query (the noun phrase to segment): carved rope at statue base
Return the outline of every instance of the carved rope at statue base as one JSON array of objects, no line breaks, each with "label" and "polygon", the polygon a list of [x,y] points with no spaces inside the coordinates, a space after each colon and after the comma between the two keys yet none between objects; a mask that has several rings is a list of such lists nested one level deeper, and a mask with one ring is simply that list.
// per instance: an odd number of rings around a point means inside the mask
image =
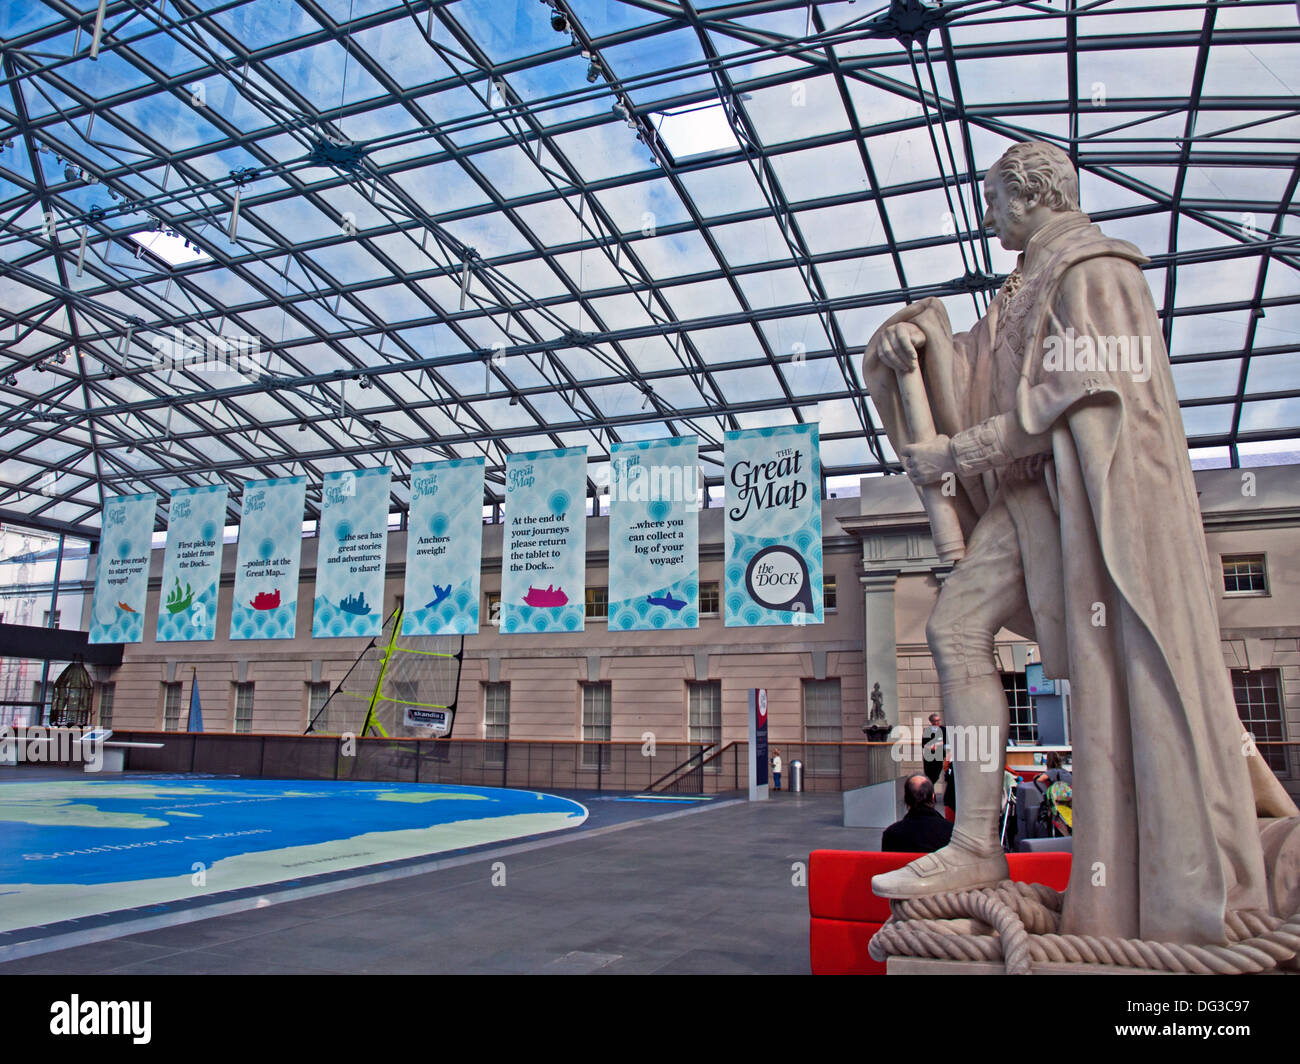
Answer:
[{"label": "carved rope at statue base", "polygon": [[[1103,965],[1186,974],[1250,974],[1283,969],[1295,970],[1300,956],[1300,912],[1285,920],[1257,912],[1228,913],[1229,945],[1205,946],[1058,933],[1063,894],[1043,885],[1004,880],[994,886],[891,902],[892,916],[868,944],[871,957],[879,963],[896,956],[967,961],[1003,961],[1008,975],[1032,974],[1032,965],[1050,962]],[[988,927],[986,933],[970,933],[966,920],[974,920]]]}]

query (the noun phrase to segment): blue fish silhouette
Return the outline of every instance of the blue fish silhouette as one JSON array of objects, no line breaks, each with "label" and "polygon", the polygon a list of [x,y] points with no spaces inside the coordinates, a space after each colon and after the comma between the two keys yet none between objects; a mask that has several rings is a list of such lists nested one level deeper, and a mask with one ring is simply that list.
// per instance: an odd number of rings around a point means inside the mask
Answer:
[{"label": "blue fish silhouette", "polygon": [[679,611],[687,605],[686,601],[682,599],[678,599],[673,596],[671,592],[667,592],[659,596],[652,595],[647,597],[647,602],[652,605],[663,606],[674,611]]},{"label": "blue fish silhouette", "polygon": [[444,587],[434,584],[434,598],[426,604],[424,608],[431,609],[437,606],[449,596],[452,588],[450,584]]}]

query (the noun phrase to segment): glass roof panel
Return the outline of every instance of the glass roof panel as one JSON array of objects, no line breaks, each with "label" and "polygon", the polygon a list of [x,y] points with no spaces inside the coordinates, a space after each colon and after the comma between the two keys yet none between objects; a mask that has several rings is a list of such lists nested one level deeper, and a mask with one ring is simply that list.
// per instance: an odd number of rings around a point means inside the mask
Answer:
[{"label": "glass roof panel", "polygon": [[1180,408],[1187,437],[1225,435],[1231,430],[1234,408],[1232,404],[1217,405]]},{"label": "glass roof panel", "polygon": [[718,264],[702,236],[695,232],[681,232],[631,241],[629,247],[653,277],[672,277],[718,269]]},{"label": "glass roof panel", "polygon": [[1250,402],[1243,404],[1240,431],[1247,433],[1300,429],[1300,398],[1273,399],[1267,402]]},{"label": "glass roof panel", "polygon": [[1300,94],[1300,55],[1294,45],[1259,43],[1246,45],[1223,44],[1211,49],[1206,67],[1203,93],[1208,96],[1240,96],[1243,86],[1251,86],[1261,93],[1295,95]]},{"label": "glass roof panel", "polygon": [[249,0],[249,2],[231,9],[216,12],[212,17],[240,40],[254,40],[264,45],[295,39],[321,29],[320,24],[303,10],[294,0]]},{"label": "glass roof panel", "polygon": [[686,321],[741,311],[741,307],[729,283],[724,278],[672,286],[660,290],[678,320]]},{"label": "glass roof panel", "polygon": [[1236,392],[1240,370],[1240,359],[1234,360],[1177,364],[1172,367],[1176,391],[1180,401],[1207,398],[1232,398]]},{"label": "glass roof panel", "polygon": [[878,213],[874,203],[862,202],[798,212],[795,216],[795,221],[809,251],[813,256],[872,246],[881,242],[881,227]]},{"label": "glass roof panel", "polygon": [[266,65],[294,85],[297,92],[322,112],[360,101],[376,98],[384,94],[382,86],[357,62],[353,60],[341,43],[334,41],[325,41],[267,60]]},{"label": "glass roof panel", "polygon": [[557,135],[553,139],[560,152],[569,162],[583,180],[590,182],[657,169],[658,165],[647,147],[636,140],[636,134],[620,122],[611,122],[599,126]]},{"label": "glass roof panel", "polygon": [[462,26],[477,46],[483,50],[495,64],[552,50],[568,44],[568,34],[556,32],[550,24],[551,12],[545,5],[525,0],[505,0],[460,0],[446,7],[446,13]]},{"label": "glass roof panel", "polygon": [[[512,72],[505,80],[508,85],[528,107],[529,112],[543,125],[553,125],[610,113],[610,105],[607,99],[589,94],[591,86],[586,77],[586,64],[571,55],[551,63]],[[574,102],[556,105],[545,105],[542,101],[574,94],[581,97]],[[563,40],[557,36],[556,43],[562,44]],[[508,96],[506,101],[513,102],[513,98]]]},{"label": "glass roof panel", "polygon": [[654,36],[623,44],[603,48],[600,53],[609,70],[626,86],[630,81],[635,87],[628,88],[628,94],[637,105],[645,105],[688,93],[714,91],[713,79],[703,74],[690,74],[664,77],[660,72],[703,63],[705,57],[696,34],[690,29],[675,29]]},{"label": "glass roof panel", "polygon": [[1271,355],[1255,355],[1250,360],[1245,390],[1247,394],[1255,394],[1278,391],[1293,390],[1300,386],[1300,352],[1289,352]]},{"label": "glass roof panel", "polygon": [[792,203],[831,196],[855,194],[869,190],[869,183],[857,143],[846,141],[841,143],[776,155],[771,158],[771,164],[787,201]]},{"label": "glass roof panel", "polygon": [[711,227],[708,233],[717,243],[724,259],[732,266],[743,266],[757,263],[778,262],[791,259],[791,251],[781,229],[774,218],[766,217],[761,219]]},{"label": "glass roof panel", "polygon": [[754,125],[761,143],[769,146],[847,130],[849,125],[834,77],[823,76],[749,92],[742,106]]},{"label": "glass roof panel", "polygon": [[663,178],[656,178],[648,181],[602,189],[595,193],[596,199],[608,213],[615,227],[621,232],[639,231],[646,236],[656,227],[673,225],[690,220],[689,212],[670,182]]},{"label": "glass roof panel", "polygon": [[727,216],[734,213],[765,209],[766,201],[749,165],[744,163],[735,163],[682,173],[681,179],[699,213],[706,218]]}]

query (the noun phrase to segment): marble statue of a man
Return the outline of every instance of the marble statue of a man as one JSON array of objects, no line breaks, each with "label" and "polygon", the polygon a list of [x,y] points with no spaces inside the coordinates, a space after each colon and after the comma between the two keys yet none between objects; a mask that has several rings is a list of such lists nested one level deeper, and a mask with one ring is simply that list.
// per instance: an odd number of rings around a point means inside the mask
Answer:
[{"label": "marble statue of a man", "polygon": [[[916,485],[945,484],[966,538],[966,552],[944,583],[926,630],[941,682],[945,723],[993,730],[997,750],[1006,744],[1008,708],[993,656],[993,637],[1003,626],[1038,643],[1046,675],[1071,679],[1075,822],[1073,866],[1060,931],[1189,943],[1225,943],[1225,912],[1268,909],[1263,861],[1242,734],[1221,652],[1213,584],[1179,409],[1161,328],[1140,264],[1148,260],[1130,243],[1108,238],[1079,210],[1078,178],[1066,154],[1052,146],[1034,141],[1011,147],[987,174],[985,223],[1020,260],[982,319],[969,332],[953,334],[943,305],[932,297],[901,310],[873,336],[863,361],[864,376],[888,434]],[[959,808],[951,845],[872,881],[876,894],[899,899],[993,883],[1008,876],[998,834],[1002,765],[983,766],[973,755],[954,764]],[[921,444],[909,438],[897,375],[920,366],[939,437]]]}]

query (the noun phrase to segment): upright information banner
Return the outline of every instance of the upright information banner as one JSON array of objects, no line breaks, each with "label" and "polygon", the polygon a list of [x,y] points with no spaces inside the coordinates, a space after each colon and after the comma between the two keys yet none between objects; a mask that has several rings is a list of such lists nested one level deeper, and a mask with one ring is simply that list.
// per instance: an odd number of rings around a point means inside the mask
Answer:
[{"label": "upright information banner", "polygon": [[101,542],[92,601],[92,617],[88,638],[89,643],[136,643],[142,641],[153,528],[157,499],[154,492],[106,499],[103,511]]},{"label": "upright information banner", "polygon": [[611,491],[609,541],[609,631],[698,628],[698,448],[695,436],[656,440],[614,443],[611,450]]},{"label": "upright information banner", "polygon": [[410,636],[473,634],[479,631],[480,572],[483,530],[484,458],[474,458],[416,465],[411,470],[411,493],[406,558],[402,635]]},{"label": "upright information banner", "polygon": [[296,616],[306,483],[304,476],[248,482],[244,485],[241,523],[238,543],[230,639],[289,639],[295,636]]},{"label": "upright information banner", "polygon": [[725,437],[726,496],[725,545],[725,625],[744,626],[820,623],[823,619],[823,583],[819,443],[816,423],[730,432]]},{"label": "upright information banner", "polygon": [[314,637],[372,637],[380,634],[384,621],[384,584],[388,530],[390,466],[328,473],[323,480],[322,501],[312,633]]},{"label": "upright information banner", "polygon": [[157,642],[214,640],[215,636],[218,591],[228,490],[224,484],[181,489],[172,493],[169,510],[167,538],[156,632]]},{"label": "upright information banner", "polygon": [[508,456],[506,469],[504,550],[502,564],[501,627],[504,632],[576,632],[584,629],[585,605],[585,525],[586,451],[583,447]]}]

